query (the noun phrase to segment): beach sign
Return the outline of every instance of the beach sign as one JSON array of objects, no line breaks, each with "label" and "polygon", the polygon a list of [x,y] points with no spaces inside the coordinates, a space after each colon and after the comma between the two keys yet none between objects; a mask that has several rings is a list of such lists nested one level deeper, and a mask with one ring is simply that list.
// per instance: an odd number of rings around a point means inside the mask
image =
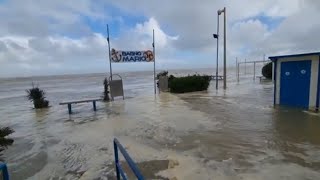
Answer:
[{"label": "beach sign", "polygon": [[153,51],[149,50],[143,51],[118,51],[114,49],[112,49],[111,52],[111,62],[115,63],[119,63],[136,62],[154,62],[154,56]]}]

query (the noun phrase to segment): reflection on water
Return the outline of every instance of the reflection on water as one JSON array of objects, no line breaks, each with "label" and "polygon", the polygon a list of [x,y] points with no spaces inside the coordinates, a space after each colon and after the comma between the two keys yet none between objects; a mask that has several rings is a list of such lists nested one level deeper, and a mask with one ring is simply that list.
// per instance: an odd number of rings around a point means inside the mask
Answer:
[{"label": "reflection on water", "polygon": [[[103,91],[104,74],[29,78],[5,80],[0,80],[0,112],[2,119],[0,125],[12,127],[15,131],[11,136],[16,142],[4,152],[4,158],[8,164],[12,179],[114,179],[112,138],[117,137],[140,167],[147,178],[208,179],[318,179],[320,175],[320,117],[316,114],[312,114],[296,109],[280,107],[273,107],[273,86],[271,82],[253,82],[251,77],[244,77],[238,84],[231,73],[228,82],[229,87],[226,91],[212,87],[206,92],[173,95],[169,93],[162,93],[154,98],[153,93],[152,73],[146,72],[123,74],[126,100],[120,100],[110,103],[97,103],[98,110],[93,112],[91,104],[78,104],[73,107],[74,114],[68,115],[66,106],[58,106],[59,101],[95,97],[99,97]],[[32,109],[32,105],[24,97],[24,89],[29,87],[31,80],[39,83],[47,92],[48,99],[52,105],[50,109],[38,110]],[[178,71],[174,73],[191,73],[188,71]]]}]

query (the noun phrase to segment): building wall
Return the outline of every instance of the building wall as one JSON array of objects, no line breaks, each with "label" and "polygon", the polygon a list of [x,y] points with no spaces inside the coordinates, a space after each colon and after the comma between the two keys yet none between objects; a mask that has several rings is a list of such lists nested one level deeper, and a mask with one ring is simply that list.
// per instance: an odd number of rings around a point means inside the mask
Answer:
[{"label": "building wall", "polygon": [[284,62],[290,61],[294,61],[311,60],[311,66],[310,85],[309,105],[309,109],[315,109],[317,105],[317,92],[318,82],[319,62],[319,56],[315,55],[311,56],[305,56],[295,57],[279,58],[276,62],[276,81],[275,104],[280,104],[280,100],[281,76],[281,63]]}]

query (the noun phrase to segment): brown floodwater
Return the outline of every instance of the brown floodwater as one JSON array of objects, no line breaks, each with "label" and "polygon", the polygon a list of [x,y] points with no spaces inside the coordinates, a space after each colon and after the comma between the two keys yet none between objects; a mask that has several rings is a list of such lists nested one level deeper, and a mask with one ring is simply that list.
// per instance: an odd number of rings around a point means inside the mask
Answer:
[{"label": "brown floodwater", "polygon": [[[110,103],[97,102],[98,111],[94,112],[91,104],[78,104],[73,107],[74,114],[68,115],[66,106],[58,106],[60,101],[97,97],[101,96],[103,89],[103,74],[59,76],[5,79],[0,79],[0,103],[1,127],[8,126],[16,130],[10,137],[15,140],[12,146],[5,150],[2,157],[8,165],[10,173],[12,179],[114,179],[113,152],[113,146],[112,141],[114,137],[118,138],[136,162],[147,179],[272,179],[320,179],[320,115],[297,109],[285,107],[273,107],[273,82],[265,82],[253,81],[250,74],[242,76],[241,81],[237,83],[231,71],[228,81],[228,90],[215,89],[213,81],[208,91],[183,94],[162,93],[156,96],[153,95],[152,72],[123,73],[126,100],[119,99]],[[47,97],[51,105],[50,109],[34,110],[31,103],[26,100],[24,90],[30,87],[32,81],[39,83],[40,87],[47,91]],[[191,74],[191,71],[174,71],[175,74]],[[209,73],[209,70],[196,70],[200,72]]]}]

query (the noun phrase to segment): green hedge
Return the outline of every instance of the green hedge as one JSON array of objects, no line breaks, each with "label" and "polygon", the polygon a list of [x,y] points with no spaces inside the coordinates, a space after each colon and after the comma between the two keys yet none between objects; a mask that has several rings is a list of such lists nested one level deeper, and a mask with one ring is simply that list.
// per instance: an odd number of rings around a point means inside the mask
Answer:
[{"label": "green hedge", "polygon": [[195,75],[183,77],[175,77],[171,75],[169,78],[169,84],[170,92],[175,93],[183,93],[190,92],[207,90],[210,82],[210,76],[205,75],[201,76],[199,75]]},{"label": "green hedge", "polygon": [[265,78],[270,79],[272,79],[272,62],[269,63],[263,66],[262,70],[262,74]]}]

